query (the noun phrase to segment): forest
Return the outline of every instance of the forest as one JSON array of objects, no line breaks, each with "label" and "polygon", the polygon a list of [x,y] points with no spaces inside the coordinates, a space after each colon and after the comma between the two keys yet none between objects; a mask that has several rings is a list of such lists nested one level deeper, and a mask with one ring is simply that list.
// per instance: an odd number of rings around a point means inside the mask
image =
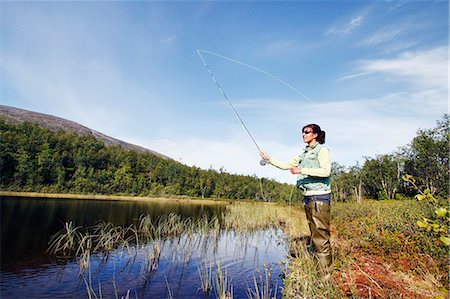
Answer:
[{"label": "forest", "polygon": [[[218,171],[213,169],[204,170],[197,167],[190,167],[176,161],[162,158],[153,154],[123,149],[117,146],[107,146],[93,138],[60,131],[55,132],[32,123],[13,124],[4,119],[0,119],[0,189],[6,191],[25,191],[53,193],[97,194],[143,196],[185,196],[197,198],[208,198],[232,200],[249,200],[275,202],[284,202],[301,199],[301,193],[289,184],[285,184],[269,179],[227,173],[222,169]],[[332,187],[333,199],[337,201],[360,201],[364,198],[377,199],[400,199],[413,196],[417,193],[401,177],[407,174],[413,176],[422,188],[429,190],[435,196],[447,199],[449,187],[449,115],[445,114],[436,123],[436,127],[429,129],[419,129],[411,142],[392,153],[379,155],[375,157],[364,157],[364,164],[347,167],[333,163],[332,178]]]}]

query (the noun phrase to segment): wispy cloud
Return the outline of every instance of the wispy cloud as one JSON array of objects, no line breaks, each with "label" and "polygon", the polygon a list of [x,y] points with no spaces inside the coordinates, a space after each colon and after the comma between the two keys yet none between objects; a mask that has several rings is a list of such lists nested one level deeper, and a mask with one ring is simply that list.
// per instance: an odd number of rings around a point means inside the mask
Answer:
[{"label": "wispy cloud", "polygon": [[393,58],[366,60],[359,61],[359,66],[355,69],[353,74],[345,75],[335,79],[339,82],[355,79],[370,75],[377,75],[385,81],[404,82],[410,83],[413,89],[436,88],[448,89],[448,47],[438,47],[421,51],[410,51],[404,52]]},{"label": "wispy cloud", "polygon": [[344,81],[360,77],[366,76],[373,73],[374,72],[359,72],[354,74],[343,76],[337,79],[338,82],[343,81]]},{"label": "wispy cloud", "polygon": [[164,38],[160,40],[160,44],[163,45],[170,45],[174,43],[175,43],[177,36],[175,35],[171,35],[173,36],[169,36]]},{"label": "wispy cloud", "polygon": [[372,34],[361,43],[366,46],[373,46],[393,41],[394,40],[402,35],[408,27],[407,25],[403,24],[397,24],[399,25],[394,25],[386,26],[378,30]]},{"label": "wispy cloud", "polygon": [[421,88],[432,88],[434,87],[443,88],[447,87],[448,81],[448,47],[438,47],[422,51],[410,51],[400,54],[397,58],[387,59],[368,60],[362,61],[359,71],[366,72],[376,72],[395,77],[398,80],[402,80],[410,82],[417,85]]},{"label": "wispy cloud", "polygon": [[325,35],[347,35],[349,34],[357,28],[362,25],[362,24],[368,13],[368,11],[363,11],[357,15],[350,18],[350,20],[346,20],[340,24],[334,26],[325,32]]},{"label": "wispy cloud", "polygon": [[367,33],[367,37],[359,43],[362,47],[373,47],[385,54],[396,53],[410,49],[412,49],[416,46],[421,43],[421,39],[416,37],[421,36],[421,31],[427,26],[416,20],[410,15],[408,19],[379,27],[375,31]]},{"label": "wispy cloud", "polygon": [[403,7],[410,1],[408,0],[397,0],[395,1],[389,1],[387,2],[388,4],[387,10],[390,11],[398,10],[398,9]]}]

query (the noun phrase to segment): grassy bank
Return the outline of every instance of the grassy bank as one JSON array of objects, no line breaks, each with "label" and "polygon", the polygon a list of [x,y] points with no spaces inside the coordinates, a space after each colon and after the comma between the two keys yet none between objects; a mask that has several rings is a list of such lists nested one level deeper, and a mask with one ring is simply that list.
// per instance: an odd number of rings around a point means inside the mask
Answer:
[{"label": "grassy bank", "polygon": [[322,285],[317,283],[318,278],[311,255],[300,254],[300,257],[291,259],[289,270],[285,283],[287,297],[310,298],[448,298],[448,250],[432,234],[422,230],[416,225],[416,221],[424,217],[429,217],[434,212],[432,208],[423,203],[411,200],[402,201],[365,201],[361,204],[353,203],[334,203],[332,210],[332,240],[335,264],[335,268],[332,285]]}]

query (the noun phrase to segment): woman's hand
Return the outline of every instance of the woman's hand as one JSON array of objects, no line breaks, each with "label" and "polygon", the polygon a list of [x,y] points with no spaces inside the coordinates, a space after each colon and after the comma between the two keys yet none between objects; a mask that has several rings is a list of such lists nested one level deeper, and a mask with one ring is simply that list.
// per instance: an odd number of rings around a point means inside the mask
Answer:
[{"label": "woman's hand", "polygon": [[270,156],[265,153],[266,152],[260,151],[260,155],[264,160],[269,161],[270,161]]},{"label": "woman's hand", "polygon": [[297,167],[292,167],[294,168],[290,168],[291,173],[294,174],[301,174],[301,168]]}]

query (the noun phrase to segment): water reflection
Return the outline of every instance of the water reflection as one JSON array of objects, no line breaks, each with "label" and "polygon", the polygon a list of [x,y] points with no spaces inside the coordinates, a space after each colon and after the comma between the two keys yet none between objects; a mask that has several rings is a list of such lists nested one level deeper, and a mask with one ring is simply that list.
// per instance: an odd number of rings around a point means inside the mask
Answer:
[{"label": "water reflection", "polygon": [[152,202],[118,201],[86,200],[60,199],[45,199],[0,197],[1,223],[1,269],[19,273],[23,269],[38,268],[53,261],[51,257],[45,253],[50,237],[63,228],[65,222],[73,221],[75,225],[86,226],[91,226],[99,221],[111,222],[115,225],[125,227],[134,222],[139,216],[144,214],[153,217],[175,213],[185,218],[191,217],[195,219],[204,215],[220,215],[224,208],[220,205],[192,204],[181,202]]},{"label": "water reflection", "polygon": [[[151,215],[155,217],[174,213],[185,219],[199,219],[206,216],[219,219],[225,210],[225,206],[178,203],[154,203],[98,201],[23,199],[1,198],[2,226],[1,236],[2,244],[1,284],[1,296],[7,298],[87,298],[90,291],[92,297],[99,296],[100,289],[103,297],[108,298],[125,296],[129,291],[132,298],[213,298],[218,296],[213,290],[206,297],[201,288],[201,274],[210,271],[209,278],[212,284],[219,279],[219,268],[232,287],[234,298],[247,298],[248,289],[255,288],[254,283],[270,286],[273,296],[280,297],[282,262],[285,258],[286,252],[282,231],[276,227],[243,231],[222,228],[216,236],[214,230],[204,233],[186,233],[131,246],[131,249],[118,248],[106,255],[101,253],[93,253],[90,257],[88,269],[80,275],[80,269],[77,258],[64,259],[57,263],[50,255],[46,255],[47,243],[51,235],[60,230],[65,222],[72,220],[78,225],[90,226],[101,220],[112,223],[117,226],[127,227],[141,215]],[[160,256],[155,256],[155,246],[159,246]],[[157,257],[157,263],[152,263]]]}]

